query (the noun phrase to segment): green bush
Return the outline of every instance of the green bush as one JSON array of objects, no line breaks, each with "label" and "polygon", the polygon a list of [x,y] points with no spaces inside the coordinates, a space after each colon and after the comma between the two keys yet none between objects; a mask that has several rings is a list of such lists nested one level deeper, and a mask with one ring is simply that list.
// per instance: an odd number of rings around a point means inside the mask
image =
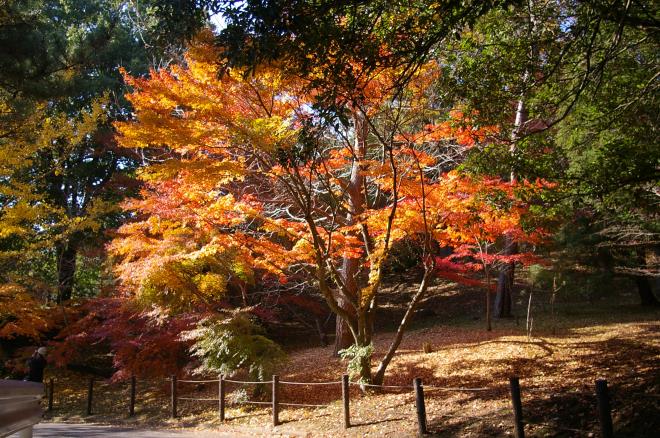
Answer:
[{"label": "green bush", "polygon": [[283,363],[286,357],[281,347],[265,336],[262,328],[252,321],[248,314],[237,312],[227,317],[208,318],[200,322],[196,329],[183,333],[183,339],[195,341],[190,350],[193,355],[201,359],[201,364],[196,371],[201,372],[210,372],[230,376],[241,370],[247,371],[253,380],[266,380],[272,375],[277,366]]}]

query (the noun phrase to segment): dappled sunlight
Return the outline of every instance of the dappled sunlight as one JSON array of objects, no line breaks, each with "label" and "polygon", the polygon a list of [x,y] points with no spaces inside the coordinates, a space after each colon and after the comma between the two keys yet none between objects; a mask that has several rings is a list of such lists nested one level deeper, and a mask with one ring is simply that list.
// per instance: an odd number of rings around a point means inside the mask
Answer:
[{"label": "dappled sunlight", "polygon": [[[415,430],[414,398],[411,381],[419,376],[424,382],[429,429],[447,437],[459,432],[463,436],[501,435],[512,429],[508,380],[513,374],[520,377],[525,415],[531,420],[551,424],[561,418],[560,426],[583,430],[597,430],[597,420],[593,413],[595,401],[593,387],[595,378],[607,378],[612,392],[614,418],[625,427],[629,413],[651,409],[645,394],[657,394],[659,387],[655,368],[660,346],[657,335],[660,326],[657,322],[609,323],[566,329],[562,335],[526,338],[510,328],[488,332],[467,327],[438,326],[411,331],[387,372],[384,385],[406,386],[362,394],[357,386],[351,386],[351,420],[354,427],[345,433],[340,427],[341,409],[341,389],[339,385],[317,386],[281,385],[281,402],[327,405],[320,408],[283,407],[280,414],[283,424],[276,429],[280,433],[303,433],[315,430],[331,431],[334,436],[396,436],[402,430]],[[136,418],[130,420],[119,408],[127,393],[116,389],[109,397],[99,388],[93,417],[84,417],[85,385],[74,374],[58,376],[59,386],[66,388],[55,397],[54,421],[88,421],[127,424],[141,423],[170,427],[209,427],[213,428],[270,427],[270,408],[228,405],[227,424],[221,426],[217,419],[217,405],[212,402],[180,402],[181,417],[174,421],[168,418],[167,382],[155,385],[153,381],[141,384]],[[332,356],[331,346],[293,351],[286,366],[279,371],[281,381],[308,382],[338,382],[346,364]],[[217,384],[200,384],[183,391],[196,397],[217,396]],[[376,358],[381,353],[390,334],[381,332],[376,338]],[[422,343],[430,343],[433,351],[427,354],[422,351]],[[547,426],[530,426],[530,430],[542,434]],[[447,391],[442,388],[478,389],[479,391]],[[228,388],[229,393],[236,389],[235,385]]]}]

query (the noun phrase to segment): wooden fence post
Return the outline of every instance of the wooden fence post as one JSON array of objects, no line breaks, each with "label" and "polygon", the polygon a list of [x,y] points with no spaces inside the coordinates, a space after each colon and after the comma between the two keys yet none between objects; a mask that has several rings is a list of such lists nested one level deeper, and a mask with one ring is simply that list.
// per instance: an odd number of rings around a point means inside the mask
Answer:
[{"label": "wooden fence post", "polygon": [[219,377],[219,417],[220,421],[224,422],[225,420],[225,388],[224,375],[220,374]]},{"label": "wooden fence post", "polygon": [[510,387],[511,399],[514,416],[514,434],[515,438],[525,438],[524,429],[522,406],[521,395],[519,381],[518,377],[515,376],[510,378]]},{"label": "wooden fence post", "polygon": [[176,375],[172,375],[171,378],[171,418],[176,418],[177,416],[177,379]]},{"label": "wooden fence post", "polygon": [[350,428],[350,412],[349,408],[350,404],[350,399],[349,376],[345,373],[342,377],[342,398],[343,402],[344,424],[344,428]]},{"label": "wooden fence post", "polygon": [[53,407],[53,400],[54,386],[54,382],[53,378],[49,378],[48,397],[48,411],[52,413]]},{"label": "wooden fence post", "polygon": [[87,404],[86,415],[92,415],[93,392],[94,378],[90,378],[88,384]]},{"label": "wooden fence post", "polygon": [[421,378],[415,378],[413,382],[414,392],[415,390],[417,416],[418,420],[418,425],[419,435],[427,434],[426,413],[425,405],[424,396]]},{"label": "wooden fence post", "polygon": [[272,414],[273,426],[277,426],[279,423],[279,399],[278,401],[279,377],[276,375],[272,375]]},{"label": "wooden fence post", "polygon": [[133,374],[131,377],[130,386],[130,397],[129,412],[129,416],[134,416],[135,411],[136,389],[136,378]]},{"label": "wooden fence post", "polygon": [[613,427],[611,415],[611,407],[607,381],[603,379],[598,379],[595,383],[600,426],[601,428],[601,436],[604,438],[611,438],[614,436],[613,431]]}]

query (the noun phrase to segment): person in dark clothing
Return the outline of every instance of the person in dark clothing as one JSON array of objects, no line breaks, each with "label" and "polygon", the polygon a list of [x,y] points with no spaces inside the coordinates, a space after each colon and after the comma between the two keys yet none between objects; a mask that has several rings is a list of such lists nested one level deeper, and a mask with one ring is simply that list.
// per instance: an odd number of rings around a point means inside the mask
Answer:
[{"label": "person in dark clothing", "polygon": [[45,347],[41,347],[35,351],[33,355],[28,361],[28,374],[25,380],[35,382],[43,382],[43,376],[46,363],[45,355],[47,351]]}]

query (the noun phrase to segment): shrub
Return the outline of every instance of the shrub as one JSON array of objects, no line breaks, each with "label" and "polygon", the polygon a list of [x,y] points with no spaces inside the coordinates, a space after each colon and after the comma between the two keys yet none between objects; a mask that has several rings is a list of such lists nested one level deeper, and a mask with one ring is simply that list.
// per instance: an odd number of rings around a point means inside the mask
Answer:
[{"label": "shrub", "polygon": [[243,312],[235,312],[226,317],[214,317],[205,319],[199,322],[196,329],[183,333],[182,339],[194,341],[189,352],[201,359],[201,365],[195,370],[200,373],[211,372],[230,376],[241,370],[245,370],[254,380],[265,380],[271,376],[276,367],[284,361],[286,356],[281,347],[265,336],[262,328],[253,322],[249,315]]}]

